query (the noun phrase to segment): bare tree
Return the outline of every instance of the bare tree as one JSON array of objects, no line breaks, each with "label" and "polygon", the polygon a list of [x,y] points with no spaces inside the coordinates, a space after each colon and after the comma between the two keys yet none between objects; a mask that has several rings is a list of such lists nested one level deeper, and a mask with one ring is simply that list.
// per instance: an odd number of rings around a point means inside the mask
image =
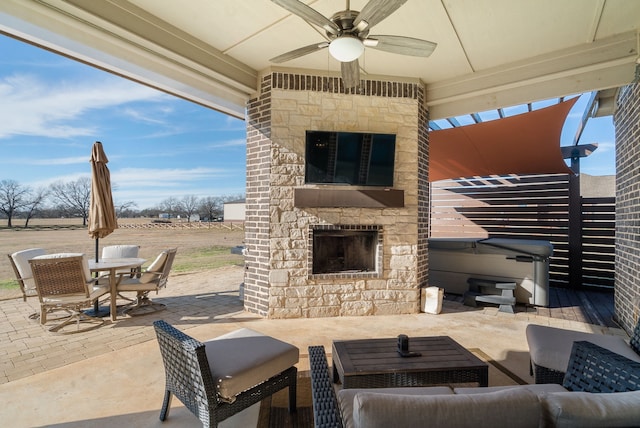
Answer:
[{"label": "bare tree", "polygon": [[51,184],[51,190],[52,196],[67,213],[72,216],[80,216],[83,220],[83,225],[87,224],[88,213],[90,204],[91,186],[91,179],[88,177],[81,177],[75,181],[63,183],[64,182],[58,182]]},{"label": "bare tree", "polygon": [[211,196],[200,199],[199,211],[210,221],[214,221],[212,220],[222,214],[222,204],[223,202],[221,197],[214,197]]},{"label": "bare tree", "polygon": [[22,185],[14,180],[2,180],[0,183],[0,212],[2,212],[8,217],[7,225],[10,229],[12,226],[12,219],[18,210],[22,208],[26,202],[31,188]]},{"label": "bare tree", "polygon": [[173,217],[180,209],[180,203],[175,197],[171,197],[162,201],[158,206],[159,209],[167,213]]},{"label": "bare tree", "polygon": [[39,188],[35,191],[30,193],[28,201],[24,204],[25,222],[24,228],[27,228],[30,219],[37,213],[44,202],[49,193],[46,188]]},{"label": "bare tree", "polygon": [[133,201],[129,201],[119,204],[115,204],[116,215],[119,219],[120,218],[127,216],[131,216],[131,212],[132,208],[137,207],[137,204]]},{"label": "bare tree", "polygon": [[179,204],[181,210],[186,216],[188,222],[190,222],[192,217],[196,212],[198,208],[199,199],[194,195],[185,195],[182,199]]}]

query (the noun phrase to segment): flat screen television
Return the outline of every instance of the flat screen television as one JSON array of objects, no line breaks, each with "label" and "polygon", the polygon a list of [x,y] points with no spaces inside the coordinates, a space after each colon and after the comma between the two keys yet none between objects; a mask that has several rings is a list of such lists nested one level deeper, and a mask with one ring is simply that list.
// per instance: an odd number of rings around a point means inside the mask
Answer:
[{"label": "flat screen television", "polygon": [[346,132],[321,131],[306,131],[305,173],[305,183],[312,184],[338,184],[393,187],[396,136],[392,134]]}]

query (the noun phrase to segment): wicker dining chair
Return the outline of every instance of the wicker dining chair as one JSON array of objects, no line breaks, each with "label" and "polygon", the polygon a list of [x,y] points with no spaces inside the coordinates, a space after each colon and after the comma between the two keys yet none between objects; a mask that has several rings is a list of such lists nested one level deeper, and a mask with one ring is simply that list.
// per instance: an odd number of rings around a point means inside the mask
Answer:
[{"label": "wicker dining chair", "polygon": [[[139,245],[123,244],[116,245],[111,245],[102,247],[101,259],[128,258],[137,258],[139,251],[140,247]],[[139,267],[137,268],[128,269],[124,270],[116,271],[117,274],[124,273],[129,273],[133,276],[141,272]]]},{"label": "wicker dining chair", "polygon": [[177,250],[176,247],[162,251],[140,276],[132,276],[127,273],[120,273],[117,280],[116,290],[119,295],[124,292],[136,292],[137,296],[133,304],[128,305],[123,312],[131,316],[142,315],[159,311],[165,309],[165,304],[154,302],[148,297],[149,293],[153,291],[157,292],[166,286]]},{"label": "wicker dining chair", "polygon": [[[94,329],[104,324],[104,320],[86,315],[82,310],[92,306],[97,299],[109,292],[109,286],[98,285],[98,279],[92,279],[87,260],[83,254],[75,253],[61,253],[38,256],[29,261],[41,306],[40,317],[40,322],[43,326],[47,321],[47,313],[63,310],[68,312],[68,317],[55,319],[61,322],[48,329],[53,332],[60,332],[65,327],[73,323],[77,324],[76,329],[64,331],[64,333],[74,333]],[[85,323],[88,327],[80,329],[80,323]]]},{"label": "wicker dining chair", "polygon": [[46,254],[45,250],[41,248],[32,248],[30,249],[22,250],[8,255],[9,260],[18,281],[23,298],[26,303],[27,297],[37,297],[37,293],[29,261],[32,258]]},{"label": "wicker dining chair", "polygon": [[[139,253],[140,245],[124,244],[114,245],[105,246],[102,248],[101,259],[103,260],[125,258],[137,258]],[[134,268],[117,270],[115,274],[127,274],[132,278],[141,274],[141,267],[139,266]],[[130,298],[122,294],[118,294],[118,298],[121,298],[130,302],[135,302],[135,298]],[[101,275],[103,277],[107,277],[109,273]]]}]

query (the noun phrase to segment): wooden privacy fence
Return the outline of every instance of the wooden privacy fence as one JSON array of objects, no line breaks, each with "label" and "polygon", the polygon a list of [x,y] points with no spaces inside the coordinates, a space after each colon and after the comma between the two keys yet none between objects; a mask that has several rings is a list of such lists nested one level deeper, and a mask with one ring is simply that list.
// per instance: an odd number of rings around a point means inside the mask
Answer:
[{"label": "wooden privacy fence", "polygon": [[244,223],[242,222],[235,223],[227,222],[187,222],[165,223],[127,223],[126,220],[118,220],[118,227],[121,229],[202,229],[225,230],[244,230]]},{"label": "wooden privacy fence", "polygon": [[[583,286],[613,288],[614,280],[615,216],[615,198],[571,198],[569,175],[521,175],[519,176],[486,177],[439,181],[431,183],[430,237],[479,238],[493,237],[548,240],[553,244],[554,253],[550,260],[550,286]],[[570,200],[580,201],[582,209],[570,211]]]}]

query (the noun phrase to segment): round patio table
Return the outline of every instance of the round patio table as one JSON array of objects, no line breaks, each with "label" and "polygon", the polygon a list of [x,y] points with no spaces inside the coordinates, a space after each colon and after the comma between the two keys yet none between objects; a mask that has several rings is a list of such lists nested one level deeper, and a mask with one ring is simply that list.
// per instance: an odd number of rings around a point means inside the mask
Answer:
[{"label": "round patio table", "polygon": [[88,261],[90,271],[93,272],[109,271],[110,299],[110,310],[111,320],[115,322],[117,315],[116,299],[117,297],[117,284],[116,275],[117,270],[135,268],[139,267],[146,262],[146,259],[140,258],[110,258],[108,259],[101,259],[97,261],[93,260]]}]

